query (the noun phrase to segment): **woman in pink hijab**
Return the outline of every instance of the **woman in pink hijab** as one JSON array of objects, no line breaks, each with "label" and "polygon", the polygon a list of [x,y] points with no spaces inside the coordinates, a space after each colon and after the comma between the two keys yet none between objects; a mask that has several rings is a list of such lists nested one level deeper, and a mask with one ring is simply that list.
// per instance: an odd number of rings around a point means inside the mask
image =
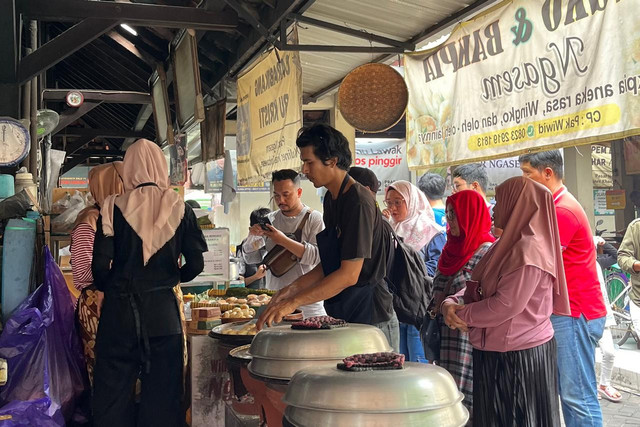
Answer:
[{"label": "woman in pink hijab", "polygon": [[[128,149],[124,158],[123,171],[124,195],[107,197],[103,203],[95,237],[92,268],[95,285],[105,294],[96,341],[97,357],[94,375],[93,426],[127,426],[142,425],[174,427],[184,425],[184,414],[181,406],[183,387],[183,333],[179,303],[173,289],[181,282],[191,281],[204,267],[203,254],[207,247],[193,211],[169,185],[167,164],[161,149],[151,141],[139,140]],[[141,394],[137,417],[134,410],[134,389],[139,376],[141,384]],[[182,255],[187,263],[178,265]]]},{"label": "woman in pink hijab", "polygon": [[[397,181],[385,189],[385,204],[390,217],[390,223],[398,236],[421,255],[425,263],[429,276],[433,277],[436,271],[439,258],[446,241],[446,236],[444,228],[436,224],[433,211],[424,193],[417,187],[407,181]],[[418,329],[413,325],[400,322],[400,352],[404,354],[408,361],[421,362],[427,362]]]},{"label": "woman in pink hijab", "polygon": [[443,303],[442,310],[446,323],[450,328],[468,332],[473,349],[473,426],[517,425],[522,426],[560,426],[557,374],[557,350],[550,318],[551,314],[570,314],[558,228],[552,194],[543,186],[527,178],[517,177],[508,180],[497,187],[494,219],[496,226],[504,230],[502,235],[475,267],[465,289]]}]

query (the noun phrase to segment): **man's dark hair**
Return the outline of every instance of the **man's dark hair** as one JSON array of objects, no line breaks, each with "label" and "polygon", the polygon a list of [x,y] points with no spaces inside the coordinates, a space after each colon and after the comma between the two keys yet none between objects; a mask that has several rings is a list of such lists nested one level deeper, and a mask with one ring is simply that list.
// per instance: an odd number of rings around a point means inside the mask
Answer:
[{"label": "man's dark hair", "polygon": [[348,174],[363,186],[368,187],[371,191],[375,193],[379,190],[380,184],[377,177],[374,172],[369,169],[355,166],[350,168]]},{"label": "man's dark hair", "polygon": [[271,211],[267,208],[258,208],[251,212],[250,217],[250,226],[252,226],[258,223],[260,219],[261,219],[267,216]]},{"label": "man's dark hair", "polygon": [[474,182],[478,182],[479,186],[480,186],[482,191],[486,192],[488,185],[488,176],[485,168],[479,163],[473,163],[471,164],[461,165],[455,168],[453,172],[453,178],[459,177],[466,181],[470,185]]},{"label": "man's dark hair", "polygon": [[337,166],[343,170],[348,171],[352,162],[352,155],[349,147],[349,143],[345,136],[339,131],[328,125],[320,123],[309,126],[301,129],[296,140],[296,144],[298,148],[303,148],[312,145],[314,154],[317,157],[326,165],[329,160],[335,157],[337,158]]},{"label": "man's dark hair", "polygon": [[291,169],[283,169],[281,170],[277,170],[272,173],[272,182],[290,180],[297,186],[300,186],[300,182],[301,178],[299,173]]},{"label": "man's dark hair", "polygon": [[559,150],[552,150],[541,152],[521,155],[519,158],[519,163],[529,163],[532,167],[541,171],[548,167],[554,172],[555,176],[559,179],[563,179],[563,158]]},{"label": "man's dark hair", "polygon": [[441,175],[434,173],[424,173],[418,180],[417,185],[420,190],[424,193],[429,200],[438,200],[443,198],[444,196],[446,184],[445,185],[445,180]]}]

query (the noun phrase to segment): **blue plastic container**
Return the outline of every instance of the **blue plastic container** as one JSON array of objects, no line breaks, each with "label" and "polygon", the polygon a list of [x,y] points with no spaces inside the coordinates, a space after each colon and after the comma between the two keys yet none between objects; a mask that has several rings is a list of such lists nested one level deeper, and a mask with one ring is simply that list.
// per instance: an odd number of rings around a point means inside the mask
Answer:
[{"label": "blue plastic container", "polygon": [[15,185],[14,176],[7,174],[0,174],[0,199],[5,199],[15,195]]},{"label": "blue plastic container", "polygon": [[34,259],[36,228],[35,220],[10,219],[5,229],[3,249],[2,282],[2,313],[5,321],[20,303],[29,295],[29,291],[31,268]]}]

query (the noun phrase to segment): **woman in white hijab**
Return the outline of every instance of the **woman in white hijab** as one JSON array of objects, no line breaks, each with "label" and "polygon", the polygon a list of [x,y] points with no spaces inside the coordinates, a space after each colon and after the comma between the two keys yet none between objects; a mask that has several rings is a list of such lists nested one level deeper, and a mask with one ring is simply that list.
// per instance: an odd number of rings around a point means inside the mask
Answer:
[{"label": "woman in white hijab", "polygon": [[[179,304],[174,290],[179,283],[191,280],[202,271],[204,264],[202,253],[208,249],[193,211],[169,185],[167,165],[161,149],[151,141],[139,140],[128,149],[124,159],[123,172],[124,194],[107,198],[102,207],[95,238],[92,267],[95,285],[105,294],[97,338],[97,357],[94,375],[93,426],[132,426],[137,425],[180,426],[185,423],[181,404],[183,388],[183,333]],[[134,408],[134,386],[139,376],[141,381],[141,396],[136,418]],[[181,268],[178,261],[182,255],[186,262]]]},{"label": "woman in white hijab", "polygon": [[[434,277],[440,255],[446,241],[446,234],[444,228],[436,224],[433,211],[425,195],[419,188],[407,181],[396,181],[385,190],[385,198],[384,202],[387,207],[390,223],[398,236],[402,238],[404,242],[420,253],[425,263],[429,276]],[[418,329],[414,326],[400,322],[400,350],[408,361],[427,362],[425,356]]]}]

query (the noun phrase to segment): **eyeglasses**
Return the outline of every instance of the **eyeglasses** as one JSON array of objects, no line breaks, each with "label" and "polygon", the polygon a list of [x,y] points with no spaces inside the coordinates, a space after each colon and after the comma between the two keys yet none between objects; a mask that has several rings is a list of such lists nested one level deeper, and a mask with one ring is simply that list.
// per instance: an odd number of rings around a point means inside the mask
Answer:
[{"label": "eyeglasses", "polygon": [[456,183],[458,184],[453,184],[451,188],[452,188],[453,193],[467,189],[468,185],[467,183]]},{"label": "eyeglasses", "polygon": [[399,208],[404,204],[404,200],[398,199],[394,199],[396,200],[384,200],[383,203],[384,203],[386,207],[390,208],[394,207]]}]

